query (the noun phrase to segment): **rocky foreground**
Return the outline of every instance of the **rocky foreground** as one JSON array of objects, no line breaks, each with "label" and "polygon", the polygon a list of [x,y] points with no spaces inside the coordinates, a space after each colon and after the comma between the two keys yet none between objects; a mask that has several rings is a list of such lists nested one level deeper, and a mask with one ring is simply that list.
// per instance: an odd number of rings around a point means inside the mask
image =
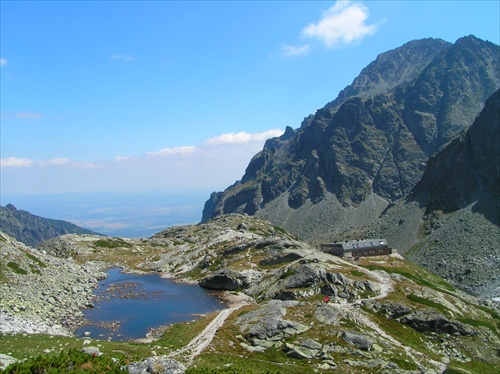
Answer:
[{"label": "rocky foreground", "polygon": [[[129,367],[129,372],[144,372],[150,367],[175,365],[180,371],[231,368],[235,371],[303,373],[314,372],[441,373],[448,369],[466,373],[488,373],[500,365],[499,315],[493,304],[483,305],[475,298],[460,291],[441,279],[396,255],[364,258],[353,263],[319,251],[280,228],[254,217],[232,213],[201,224],[170,228],[146,239],[106,238],[88,235],[66,235],[46,241],[37,251],[4,236],[1,241],[2,257],[17,265],[2,264],[2,295],[2,312],[9,322],[3,330],[37,332],[66,333],[85,306],[92,302],[91,291],[96,286],[102,264],[122,267],[130,271],[161,272],[165,276],[188,282],[197,282],[201,287],[223,291],[231,298],[237,297],[238,303],[207,319],[206,326],[179,348],[166,341],[173,330],[169,329],[155,342],[154,355]],[[17,328],[16,318],[32,322],[36,326]],[[20,295],[27,295],[40,302],[30,304]]]},{"label": "rocky foreground", "polygon": [[34,334],[41,333],[63,335],[71,335],[73,330],[81,321],[83,317],[83,309],[92,305],[93,301],[93,292],[98,284],[98,280],[106,276],[103,272],[103,266],[96,263],[90,262],[80,266],[72,260],[62,259],[45,254],[23,244],[0,232],[0,255],[2,259],[1,265],[2,269],[0,287],[0,312],[1,316],[0,333],[11,332]]}]

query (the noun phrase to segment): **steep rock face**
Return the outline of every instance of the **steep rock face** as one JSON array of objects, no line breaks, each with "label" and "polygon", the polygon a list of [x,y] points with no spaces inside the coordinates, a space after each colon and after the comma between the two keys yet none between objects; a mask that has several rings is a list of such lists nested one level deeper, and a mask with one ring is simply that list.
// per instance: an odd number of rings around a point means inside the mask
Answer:
[{"label": "steep rock face", "polygon": [[500,89],[486,101],[484,108],[469,129],[456,137],[429,160],[422,178],[413,189],[409,198],[392,206],[375,222],[356,233],[360,236],[384,236],[402,253],[423,267],[458,285],[468,292],[485,297],[500,297],[500,254],[498,250],[498,243],[500,239],[500,142]]},{"label": "steep rock face", "polygon": [[66,221],[49,219],[37,216],[23,210],[18,210],[13,204],[9,204],[5,207],[0,207],[0,230],[20,241],[31,246],[36,246],[48,239],[61,235],[70,233],[81,234],[96,234],[95,232],[78,226]]},{"label": "steep rock face", "polygon": [[[296,222],[305,223],[314,221],[328,237],[347,228],[338,219],[344,217],[349,221],[367,224],[359,211],[361,204],[372,201],[372,215],[368,220],[374,220],[390,202],[406,196],[421,177],[426,163],[435,151],[471,124],[488,96],[500,86],[499,65],[499,47],[470,36],[458,40],[454,45],[439,40],[427,39],[408,43],[399,48],[381,55],[360,74],[335,100],[306,119],[298,130],[288,128],[283,136],[268,140],[263,150],[252,159],[242,179],[223,192],[213,193],[203,212],[203,221],[218,215],[233,212],[255,214],[276,223],[309,240],[317,236],[317,230],[301,229]],[[333,214],[331,207],[336,206]]]},{"label": "steep rock face", "polygon": [[489,98],[483,110],[469,130],[449,143],[443,150],[430,160],[423,177],[413,190],[412,198],[426,208],[423,225],[426,229],[426,236],[411,249],[407,256],[422,266],[460,285],[466,290],[475,294],[493,297],[500,297],[500,255],[498,248],[500,237],[500,142],[500,90]]},{"label": "steep rock face", "polygon": [[[412,196],[423,199],[428,213],[438,210],[448,212],[455,211],[479,200],[481,191],[498,204],[500,200],[500,145],[499,141],[500,129],[500,89],[488,99],[483,110],[468,131],[455,138],[439,153],[430,159],[422,179],[415,187]],[[498,215],[490,214],[491,219],[498,224]],[[492,210],[496,206],[489,206]],[[498,213],[498,205],[496,207]]]}]

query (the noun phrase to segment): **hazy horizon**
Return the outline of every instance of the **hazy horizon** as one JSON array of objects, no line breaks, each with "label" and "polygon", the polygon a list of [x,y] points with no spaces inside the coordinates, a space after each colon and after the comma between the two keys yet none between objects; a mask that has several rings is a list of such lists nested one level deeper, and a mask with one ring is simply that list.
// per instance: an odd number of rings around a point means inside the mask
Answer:
[{"label": "hazy horizon", "polygon": [[77,193],[34,195],[3,195],[0,203],[1,207],[11,203],[19,210],[25,210],[32,214],[45,218],[68,221],[77,225],[104,235],[111,236],[134,238],[148,237],[172,226],[200,223],[204,203],[210,196],[201,191],[188,194],[153,192],[131,193]]}]

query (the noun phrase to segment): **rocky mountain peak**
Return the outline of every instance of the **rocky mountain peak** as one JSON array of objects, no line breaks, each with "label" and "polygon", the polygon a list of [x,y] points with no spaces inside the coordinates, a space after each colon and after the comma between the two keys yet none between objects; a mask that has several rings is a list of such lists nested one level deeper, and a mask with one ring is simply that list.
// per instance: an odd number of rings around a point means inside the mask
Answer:
[{"label": "rocky mountain peak", "polygon": [[437,54],[448,49],[453,44],[439,39],[428,38],[424,39],[411,41],[395,49],[381,54],[365,68],[361,72],[359,76],[354,79],[353,83],[340,92],[337,98],[325,106],[327,109],[335,109],[348,98],[354,96],[358,96],[364,99],[384,93],[396,87],[402,83],[410,81],[416,78],[420,73]]},{"label": "rocky mountain peak", "polygon": [[17,210],[17,208],[12,204],[7,204],[5,208],[9,211],[12,212],[16,212]]},{"label": "rocky mountain peak", "polygon": [[[453,44],[437,39],[427,39],[409,42],[401,47],[380,55],[333,101],[304,120],[297,130],[288,129],[283,136],[268,140],[263,150],[251,160],[242,179],[222,192],[214,193],[206,204],[203,214],[203,221],[221,214],[234,212],[239,213],[256,214],[283,226],[306,239],[320,235],[327,237],[348,227],[354,222],[365,224],[374,219],[392,202],[405,197],[421,178],[427,161],[437,150],[470,125],[483,107],[485,100],[500,86],[499,59],[500,51],[497,45],[469,36]],[[318,222],[313,231],[294,222],[304,223],[304,219]]]}]

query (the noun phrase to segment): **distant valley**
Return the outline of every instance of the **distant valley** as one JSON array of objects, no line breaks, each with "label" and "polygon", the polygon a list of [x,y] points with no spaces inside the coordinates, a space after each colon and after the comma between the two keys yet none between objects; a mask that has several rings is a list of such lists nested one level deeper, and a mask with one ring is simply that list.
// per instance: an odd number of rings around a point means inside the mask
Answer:
[{"label": "distant valley", "polygon": [[67,221],[95,232],[110,236],[135,238],[148,237],[169,226],[200,222],[203,205],[208,192],[202,191],[183,194],[168,192],[118,193],[74,193],[47,195],[2,195],[2,201],[6,205],[10,203],[20,210],[25,210],[37,216]]}]

